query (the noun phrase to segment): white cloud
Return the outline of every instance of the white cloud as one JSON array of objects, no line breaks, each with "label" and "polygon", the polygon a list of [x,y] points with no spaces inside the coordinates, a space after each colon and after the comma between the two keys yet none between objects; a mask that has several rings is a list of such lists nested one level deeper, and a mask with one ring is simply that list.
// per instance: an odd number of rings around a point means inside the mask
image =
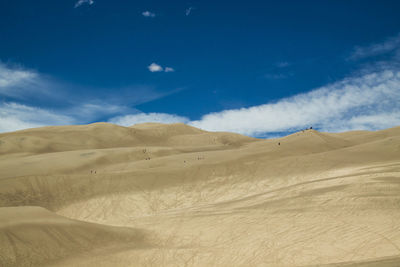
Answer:
[{"label": "white cloud", "polygon": [[123,106],[108,104],[100,101],[82,102],[72,107],[61,110],[51,110],[32,107],[15,103],[0,103],[0,131],[8,131],[48,125],[59,125],[89,123],[99,116],[113,116],[109,122],[125,126],[147,122],[171,123],[182,122],[208,131],[229,131],[254,136],[271,136],[312,126],[320,130],[332,132],[362,129],[369,130],[381,129],[400,125],[400,70],[386,70],[354,77],[350,77],[338,82],[298,95],[280,100],[276,102],[248,108],[232,109],[205,115],[200,120],[192,121],[185,117],[172,114],[160,113],[138,113],[130,115],[120,116],[115,115],[132,112],[129,108]]},{"label": "white cloud", "polygon": [[181,122],[209,131],[229,131],[254,136],[276,136],[283,132],[288,132],[302,129],[312,126],[322,131],[335,132],[353,130],[374,130],[392,127],[400,125],[400,71],[394,70],[386,70],[355,77],[351,77],[306,93],[283,99],[276,102],[248,108],[234,109],[208,114],[196,121],[191,121],[187,118],[175,115],[160,113],[142,113],[111,118],[110,122],[125,126],[129,126],[137,123],[152,122],[160,122],[164,123]]},{"label": "white cloud", "polygon": [[161,123],[185,123],[190,122],[188,118],[172,114],[160,113],[140,113],[138,114],[128,115],[115,117],[109,120],[109,122],[123,126],[129,126],[140,123],[152,122]]},{"label": "white cloud", "polygon": [[37,74],[35,72],[16,68],[13,69],[8,67],[4,64],[0,62],[0,90],[4,90],[4,88],[7,88],[16,86],[21,84],[33,82],[32,81],[37,78]]},{"label": "white cloud", "polygon": [[[24,68],[7,65],[0,61],[0,97],[7,101],[16,101],[28,103],[32,102],[45,104],[49,103],[53,104],[62,104],[59,106],[64,106],[68,105],[73,106],[93,106],[98,105],[100,110],[96,111],[99,115],[105,106],[101,99],[107,99],[107,106],[114,105],[120,107],[124,105],[136,105],[157,99],[179,91],[179,88],[168,92],[158,92],[154,86],[139,84],[116,88],[121,94],[99,93],[97,92],[111,91],[106,88],[96,88],[96,95],[90,95],[86,89],[78,85],[62,82],[42,73]],[[73,92],[80,92],[79,97]]]},{"label": "white cloud", "polygon": [[339,132],[355,130],[376,130],[390,128],[396,126],[400,126],[400,111],[396,111],[389,112],[376,112],[372,111],[369,115],[358,115],[351,117],[347,120],[336,120],[332,121],[329,125],[327,124],[323,130],[329,132]]},{"label": "white cloud", "polygon": [[13,102],[6,102],[0,103],[0,132],[6,132],[30,128],[45,126],[80,124],[85,123],[90,123],[103,116],[114,116],[118,114],[135,111],[134,109],[123,106],[119,106],[97,101],[92,103],[81,103],[74,106],[61,109],[49,109],[36,107]]},{"label": "white cloud", "polygon": [[400,48],[400,34],[396,35],[398,36],[391,37],[385,40],[384,42],[380,43],[373,44],[368,46],[362,47],[361,46],[355,47],[350,56],[349,59],[354,60],[375,56],[391,52],[397,50],[397,52]]},{"label": "white cloud", "polygon": [[194,8],[195,7],[190,7],[185,10],[185,15],[188,16],[189,16]]},{"label": "white cloud", "polygon": [[94,0],[80,0],[77,2],[76,3],[74,7],[76,8],[84,4],[86,4],[90,5],[94,4]]},{"label": "white cloud", "polygon": [[[4,64],[0,62],[0,95],[20,98],[30,93],[45,93],[45,87],[41,78],[36,71],[24,69],[20,67],[11,67]],[[37,86],[41,84],[43,86]]]},{"label": "white cloud", "polygon": [[[271,136],[312,126],[320,130],[332,132],[362,129],[369,130],[381,129],[400,125],[400,70],[391,60],[368,69],[369,73],[360,71],[358,75],[350,77],[338,82],[321,87],[309,92],[282,99],[276,102],[247,108],[225,110],[204,115],[200,120],[191,121],[187,118],[173,114],[159,113],[137,113],[132,115],[118,116],[120,114],[131,114],[138,111],[126,106],[126,96],[107,96],[107,104],[98,96],[94,98],[79,99],[75,102],[54,110],[9,102],[0,103],[0,132],[50,125],[59,125],[88,123],[98,119],[111,117],[110,122],[127,126],[137,123],[148,122],[160,122],[164,123],[183,122],[202,129],[212,131],[230,131],[255,136]],[[28,100],[42,90],[52,92],[55,88],[65,88],[56,81],[52,81],[46,76],[31,70],[6,66],[0,62],[0,96],[11,96],[19,99],[28,96]],[[141,103],[148,101],[135,94],[148,95],[149,87],[142,90],[128,88],[128,92],[135,92],[129,99],[130,104],[135,99],[139,99]],[[172,68],[164,67],[154,63],[149,66],[149,71],[161,71],[170,72]],[[39,94],[40,103],[52,102],[45,94]],[[155,94],[151,99],[159,98],[163,95]],[[56,94],[61,93],[56,89]],[[74,96],[69,95],[69,99]]]},{"label": "white cloud", "polygon": [[[157,91],[154,86],[142,85],[131,85],[115,89],[120,93],[116,94],[111,94],[109,88],[96,88],[99,90],[88,90],[77,85],[64,83],[44,74],[31,70],[25,68],[7,65],[0,61],[0,97],[3,102],[0,102],[0,132],[9,131],[46,125],[77,124],[87,123],[124,114],[137,113],[138,111],[133,106],[152,101],[178,92],[184,89],[180,88],[166,92]],[[95,91],[95,95],[89,91]]]},{"label": "white cloud", "polygon": [[175,70],[171,67],[165,67],[165,68],[156,63],[153,63],[149,65],[148,68],[150,72],[174,72]]},{"label": "white cloud", "polygon": [[163,70],[163,68],[159,65],[155,63],[153,63],[149,65],[148,68],[150,72],[162,72]]},{"label": "white cloud", "polygon": [[17,99],[20,101],[32,102],[36,101],[41,102],[45,100],[47,102],[60,102],[65,103],[65,92],[67,88],[71,88],[72,85],[61,83],[50,77],[37,72],[37,71],[2,63],[0,60],[0,96],[5,99],[10,98]]},{"label": "white cloud", "polygon": [[205,115],[200,120],[189,122],[190,125],[209,131],[228,131],[251,135],[261,135],[267,133],[276,133],[296,130],[312,126],[324,131],[333,131],[363,129],[379,129],[400,125],[400,71],[387,70],[381,72],[369,74],[359,77],[350,78],[312,91],[307,93],[301,94],[272,103],[247,108],[227,110]]},{"label": "white cloud", "polygon": [[145,17],[149,17],[154,18],[156,16],[155,13],[149,11],[145,11],[141,13],[143,14],[142,15]]},{"label": "white cloud", "polygon": [[0,132],[14,131],[29,128],[51,125],[63,125],[76,123],[75,119],[69,116],[58,114],[54,111],[37,108],[19,104],[11,102],[12,103],[0,103]]}]

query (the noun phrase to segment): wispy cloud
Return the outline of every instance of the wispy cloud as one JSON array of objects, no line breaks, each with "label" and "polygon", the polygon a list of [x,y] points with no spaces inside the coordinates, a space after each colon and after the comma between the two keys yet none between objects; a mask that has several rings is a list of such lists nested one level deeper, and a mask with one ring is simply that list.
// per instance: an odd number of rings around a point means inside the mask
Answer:
[{"label": "wispy cloud", "polygon": [[49,125],[62,125],[73,124],[77,122],[74,118],[65,115],[59,114],[53,111],[29,106],[12,102],[10,103],[0,103],[0,132],[14,131],[24,129],[37,127]]},{"label": "wispy cloud", "polygon": [[376,130],[400,125],[400,71],[395,69],[384,70],[358,76],[349,77],[340,81],[311,91],[307,93],[300,94],[271,103],[248,108],[232,109],[205,115],[199,120],[191,121],[187,118],[171,114],[159,113],[142,113],[117,117],[110,120],[110,122],[126,126],[146,122],[161,122],[165,123],[176,122],[182,122],[208,131],[228,131],[253,136],[275,136],[283,133],[306,128],[311,126],[322,131],[334,132],[352,130]]},{"label": "wispy cloud", "polygon": [[283,61],[284,62],[279,62],[275,65],[279,68],[283,68],[287,67],[291,65],[289,62]]},{"label": "wispy cloud", "polygon": [[[51,77],[40,73],[34,70],[27,69],[20,66],[11,66],[0,61],[0,97],[3,102],[0,102],[0,132],[50,125],[60,125],[90,123],[94,121],[102,120],[124,114],[138,113],[139,111],[134,108],[137,105],[152,101],[183,90],[183,88],[179,88],[167,91],[158,91],[156,87],[149,85],[130,85],[112,90],[109,88],[82,88],[81,86],[72,84],[66,84]],[[79,96],[75,95],[76,90],[80,92]],[[119,91],[118,95],[110,92]]]},{"label": "wispy cloud", "polygon": [[293,72],[291,72],[289,68],[292,64],[286,61],[282,61],[275,64],[270,68],[266,70],[268,72],[264,74],[263,77],[270,80],[279,80],[288,78],[292,76],[293,76]]},{"label": "wispy cloud", "polygon": [[103,116],[109,117],[124,113],[138,112],[137,110],[121,105],[115,105],[97,100],[92,102],[84,103],[79,103],[74,106],[70,106],[59,109],[49,108],[41,108],[14,102],[4,102],[0,103],[0,132],[5,132],[44,126],[59,125],[84,124],[90,123]]},{"label": "wispy cloud", "polygon": [[[192,121],[185,117],[173,114],[159,113],[143,113],[137,110],[131,110],[126,107],[99,102],[82,103],[78,105],[61,110],[52,110],[14,103],[0,103],[0,131],[8,131],[48,125],[58,125],[88,123],[99,114],[113,117],[108,121],[120,125],[129,126],[137,123],[150,122],[158,122],[165,123],[182,122],[208,131],[229,131],[254,136],[273,136],[283,132],[288,132],[312,126],[320,130],[330,132],[361,129],[372,130],[392,127],[400,124],[400,71],[395,69],[388,69],[355,77],[349,77],[341,81],[301,94],[275,102],[248,108],[232,109],[205,115],[200,120]],[[131,114],[114,116],[111,114]]]},{"label": "wispy cloud", "polygon": [[369,57],[380,55],[392,52],[400,49],[400,34],[397,35],[393,37],[391,37],[380,43],[376,43],[365,47],[359,46],[355,47],[348,59],[352,60],[356,60]]},{"label": "wispy cloud", "polygon": [[56,90],[58,89],[51,79],[39,74],[34,70],[25,69],[19,66],[12,66],[4,64],[0,60],[0,96],[4,96],[11,97],[17,99],[32,99],[41,96],[45,95],[50,98],[52,94],[50,91],[50,87]]},{"label": "wispy cloud", "polygon": [[136,112],[136,109],[127,106],[121,103],[120,105],[109,103],[108,101],[98,100],[99,99],[91,101],[85,102],[80,103],[76,105],[66,107],[55,111],[59,113],[67,116],[73,118],[74,121],[81,123],[88,123],[96,120],[99,118],[114,116],[125,113],[130,112]]},{"label": "wispy cloud", "polygon": [[150,72],[174,72],[175,70],[173,68],[169,67],[165,67],[165,68],[160,65],[156,63],[153,63],[149,65],[148,68]]},{"label": "wispy cloud", "polygon": [[165,70],[165,72],[174,72],[175,70],[174,69],[170,67],[166,67]]},{"label": "wispy cloud", "polygon": [[129,126],[140,123],[152,122],[161,123],[188,123],[189,119],[185,117],[179,116],[174,114],[158,113],[137,113],[139,114],[135,114],[115,117],[109,120],[109,122],[123,126]]},{"label": "wispy cloud", "polygon": [[274,80],[285,79],[293,75],[290,73],[285,74],[283,73],[268,73],[263,76],[267,79]]},{"label": "wispy cloud", "polygon": [[[47,75],[41,74],[34,70],[27,69],[20,66],[16,67],[7,65],[0,61],[0,97],[8,101],[31,102],[34,100],[37,102],[50,102],[54,104],[71,104],[76,105],[76,103],[91,103],[94,105],[104,106],[99,99],[107,99],[108,104],[123,105],[137,105],[157,99],[180,90],[180,88],[166,92],[159,92],[154,86],[141,84],[137,84],[129,85],[114,89],[120,93],[117,95],[109,92],[110,90],[106,88],[83,88],[78,85],[65,83],[57,80]],[[71,91],[81,91],[79,98],[74,94],[68,93]],[[165,71],[170,72],[170,69],[165,68]],[[94,97],[93,92],[97,92]]]},{"label": "wispy cloud", "polygon": [[84,4],[92,5],[94,4],[94,0],[80,0],[75,4],[74,8],[76,8]]},{"label": "wispy cloud", "polygon": [[143,13],[142,11],[142,15],[145,17],[148,17],[153,18],[157,15],[155,13],[148,11],[144,11]]},{"label": "wispy cloud", "polygon": [[38,77],[37,73],[33,71],[25,70],[18,68],[11,68],[0,62],[0,90],[7,88],[13,87],[25,83],[29,83],[33,81]]},{"label": "wispy cloud", "polygon": [[[229,109],[207,114],[198,120],[192,121],[188,118],[173,114],[161,113],[143,113],[133,108],[128,107],[130,103],[138,104],[160,98],[168,94],[161,94],[146,86],[142,89],[127,87],[126,91],[131,92],[129,96],[108,96],[106,103],[98,96],[78,100],[74,103],[62,108],[53,109],[43,106],[39,108],[28,104],[16,103],[21,99],[25,99],[38,94],[48,103],[54,88],[63,88],[57,82],[36,71],[18,67],[12,67],[0,62],[0,96],[13,98],[18,100],[8,100],[0,104],[0,131],[9,131],[47,125],[59,125],[88,123],[103,117],[114,123],[127,126],[138,123],[147,122],[161,122],[166,123],[181,122],[210,131],[229,131],[254,136],[276,136],[283,132],[288,132],[312,126],[317,129],[331,132],[362,129],[373,130],[391,127],[400,125],[400,69],[395,60],[380,62],[340,81],[300,94],[271,103],[247,108]],[[148,67],[151,72],[172,72],[172,68],[153,63]],[[393,51],[397,49],[379,48],[372,51]],[[383,47],[395,47],[392,45],[383,45]]]},{"label": "wispy cloud", "polygon": [[228,110],[205,115],[200,120],[189,122],[193,126],[212,131],[230,131],[254,136],[269,133],[286,132],[311,126],[326,131],[335,131],[361,129],[376,129],[400,125],[400,72],[395,70],[387,70],[381,72],[364,75],[360,77],[351,77],[339,82],[319,88],[310,92],[283,99],[277,102],[247,108]]},{"label": "wispy cloud", "polygon": [[188,16],[192,13],[191,12],[196,8],[194,7],[190,6],[192,7],[188,7],[185,11],[185,15]]}]

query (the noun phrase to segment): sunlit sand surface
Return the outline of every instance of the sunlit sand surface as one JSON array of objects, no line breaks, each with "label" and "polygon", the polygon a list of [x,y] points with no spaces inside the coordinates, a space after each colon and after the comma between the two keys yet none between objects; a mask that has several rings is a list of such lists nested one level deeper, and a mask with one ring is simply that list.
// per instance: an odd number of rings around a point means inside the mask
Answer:
[{"label": "sunlit sand surface", "polygon": [[79,126],[47,127],[0,134],[0,266],[281,266],[400,266],[400,127],[375,132],[359,131],[333,134],[307,130],[277,139],[260,140],[235,134],[206,132],[183,124],[146,124],[124,127],[103,123]]}]

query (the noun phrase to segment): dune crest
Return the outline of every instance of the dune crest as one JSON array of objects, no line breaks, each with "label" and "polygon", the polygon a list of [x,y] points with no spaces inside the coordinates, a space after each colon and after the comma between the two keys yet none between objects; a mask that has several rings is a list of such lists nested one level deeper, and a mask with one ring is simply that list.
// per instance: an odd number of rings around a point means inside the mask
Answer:
[{"label": "dune crest", "polygon": [[183,124],[142,124],[124,127],[106,123],[97,123],[89,125],[46,127],[0,134],[0,266],[157,266],[400,266],[400,127],[375,132],[361,131],[342,133],[323,133],[313,130],[301,131],[282,138],[261,140],[231,133],[208,132]]}]

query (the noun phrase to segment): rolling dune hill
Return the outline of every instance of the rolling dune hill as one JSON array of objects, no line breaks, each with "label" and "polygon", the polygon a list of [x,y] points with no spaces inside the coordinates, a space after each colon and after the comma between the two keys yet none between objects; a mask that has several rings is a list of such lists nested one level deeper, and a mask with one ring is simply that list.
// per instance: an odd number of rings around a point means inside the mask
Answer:
[{"label": "rolling dune hill", "polygon": [[257,139],[231,133],[208,132],[182,124],[158,124],[152,123],[123,127],[105,123],[96,123],[91,125],[47,127],[0,134],[0,266],[287,266],[400,266],[400,127],[375,132],[361,131],[341,133],[323,133],[313,130],[302,131],[277,139]]}]

